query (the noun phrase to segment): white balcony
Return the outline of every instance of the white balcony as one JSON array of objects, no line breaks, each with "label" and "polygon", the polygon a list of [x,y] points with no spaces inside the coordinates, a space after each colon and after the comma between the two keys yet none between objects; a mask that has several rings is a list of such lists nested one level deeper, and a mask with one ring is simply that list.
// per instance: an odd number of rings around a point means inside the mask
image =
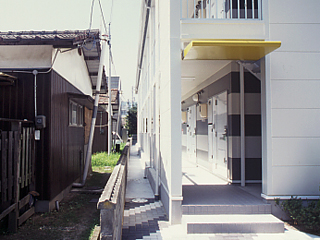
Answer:
[{"label": "white balcony", "polygon": [[182,42],[188,42],[195,39],[240,39],[263,40],[266,38],[265,27],[265,23],[262,17],[262,0],[180,0],[181,8],[180,16],[181,20],[180,30]]},{"label": "white balcony", "polygon": [[181,19],[244,19],[261,20],[261,0],[181,0]]}]

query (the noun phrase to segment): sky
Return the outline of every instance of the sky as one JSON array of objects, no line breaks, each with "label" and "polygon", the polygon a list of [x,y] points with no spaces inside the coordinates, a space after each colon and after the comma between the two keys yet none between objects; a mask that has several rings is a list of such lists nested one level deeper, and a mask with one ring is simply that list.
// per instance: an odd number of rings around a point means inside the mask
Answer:
[{"label": "sky", "polygon": [[[0,0],[0,6],[1,10],[0,19],[0,32],[15,31],[28,31],[32,30],[36,31],[69,30],[85,30],[89,28],[92,0]],[[138,43],[140,39],[140,20],[141,0],[100,0],[102,5],[104,15],[107,26],[111,21],[111,41],[114,66],[112,69],[112,75],[116,75],[120,76],[122,83],[123,100],[127,100],[132,98],[132,87],[135,83],[137,64]],[[95,0],[93,14],[92,29],[101,29],[103,25],[99,5],[99,1]],[[106,60],[106,69],[108,69],[108,64]]]}]

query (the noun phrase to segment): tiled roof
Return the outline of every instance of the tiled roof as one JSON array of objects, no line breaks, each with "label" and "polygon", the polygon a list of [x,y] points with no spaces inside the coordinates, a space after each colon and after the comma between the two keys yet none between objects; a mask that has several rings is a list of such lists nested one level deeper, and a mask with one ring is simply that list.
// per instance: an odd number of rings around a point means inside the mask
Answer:
[{"label": "tiled roof", "polygon": [[62,48],[65,45],[75,45],[81,43],[90,39],[99,39],[99,30],[90,30],[92,31],[85,30],[83,31],[77,30],[75,31],[31,31],[11,32],[13,31],[5,32],[0,32],[0,45],[55,45],[59,47],[61,44]]},{"label": "tiled roof", "polygon": [[[111,104],[116,104],[118,103],[117,99],[118,101],[118,89],[111,89]],[[107,105],[108,103],[108,95],[106,94],[100,94],[99,99],[99,104],[102,105]]]},{"label": "tiled roof", "polygon": [[[93,30],[57,31],[25,31],[15,32],[11,31],[7,32],[0,32],[0,46],[17,45],[51,45],[55,48],[76,48],[80,46],[88,69],[89,75],[93,89],[95,89],[96,85],[100,60],[101,48],[99,30],[93,29]],[[106,84],[106,77],[104,71],[101,92],[105,92],[107,88],[105,82]]]}]

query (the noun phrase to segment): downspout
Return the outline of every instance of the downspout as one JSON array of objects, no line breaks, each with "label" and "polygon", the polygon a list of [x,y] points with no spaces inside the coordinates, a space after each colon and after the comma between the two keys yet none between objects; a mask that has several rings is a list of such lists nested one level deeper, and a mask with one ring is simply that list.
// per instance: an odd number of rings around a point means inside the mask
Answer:
[{"label": "downspout", "polygon": [[111,24],[109,23],[109,36],[108,40],[109,50],[109,69],[108,86],[108,155],[110,155],[111,149],[111,138],[113,141],[112,134],[112,118],[111,113],[112,109],[111,102],[111,60],[112,62],[111,53],[111,39],[110,26]]},{"label": "downspout", "polygon": [[89,140],[86,157],[85,165],[84,169],[83,176],[81,183],[73,183],[72,187],[83,187],[85,183],[90,164],[91,164],[91,160],[92,148],[94,133],[96,121],[98,106],[101,86],[103,71],[103,67],[106,49],[105,42],[106,41],[102,40],[102,52],[101,54],[99,67],[97,80],[96,89],[96,93],[93,111],[91,125],[90,129]]},{"label": "downspout", "polygon": [[245,108],[244,97],[244,68],[242,64],[240,64],[240,121],[241,125],[240,127],[241,135],[240,133],[241,139],[241,186],[244,187],[245,185],[245,111],[244,106]]},{"label": "downspout", "polygon": [[35,114],[35,117],[37,117],[37,76],[38,72],[37,70],[33,70],[33,72],[32,72],[34,75],[34,106],[35,112],[34,110]]},{"label": "downspout", "polygon": [[[146,0],[145,3],[147,4],[146,8],[147,8],[146,12],[146,16],[144,30],[142,42],[142,45],[140,59],[138,66],[138,71],[136,87],[136,94],[138,88],[140,79],[141,71],[143,60],[143,56],[145,45],[147,32],[149,19],[151,3],[151,0]],[[149,2],[146,2],[147,1]]]},{"label": "downspout", "polygon": [[159,193],[160,193],[159,189],[161,181],[160,178],[160,169],[161,165],[160,163],[161,159],[160,144],[160,106],[161,108],[160,99],[160,77],[161,75],[159,73],[158,82],[158,86],[157,84],[158,89],[157,100],[158,110],[156,114],[156,119],[153,121],[157,121],[157,130],[158,134],[157,143],[157,160],[156,175],[156,179],[155,194],[155,198],[158,199],[160,198]]}]

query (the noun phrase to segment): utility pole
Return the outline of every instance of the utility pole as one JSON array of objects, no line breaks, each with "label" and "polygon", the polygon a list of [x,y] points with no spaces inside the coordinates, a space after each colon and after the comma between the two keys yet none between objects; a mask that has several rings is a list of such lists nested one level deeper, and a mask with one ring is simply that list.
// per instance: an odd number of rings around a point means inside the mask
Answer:
[{"label": "utility pole", "polygon": [[[87,150],[83,176],[81,183],[73,183],[73,187],[83,187],[85,183],[86,180],[89,167],[91,165],[91,161],[92,149],[94,133],[98,107],[100,94],[101,86],[103,71],[104,64],[104,60],[106,53],[106,49],[107,47],[104,40],[102,39],[101,41],[102,49],[99,66],[96,86],[95,97],[94,106],[92,116],[88,145]],[[102,34],[101,37],[103,36]]]},{"label": "utility pole", "polygon": [[110,27],[111,23],[109,23],[109,32],[108,36],[109,54],[109,69],[108,86],[108,155],[110,155],[111,149],[112,131],[111,131],[112,126],[111,111],[111,36]]}]

